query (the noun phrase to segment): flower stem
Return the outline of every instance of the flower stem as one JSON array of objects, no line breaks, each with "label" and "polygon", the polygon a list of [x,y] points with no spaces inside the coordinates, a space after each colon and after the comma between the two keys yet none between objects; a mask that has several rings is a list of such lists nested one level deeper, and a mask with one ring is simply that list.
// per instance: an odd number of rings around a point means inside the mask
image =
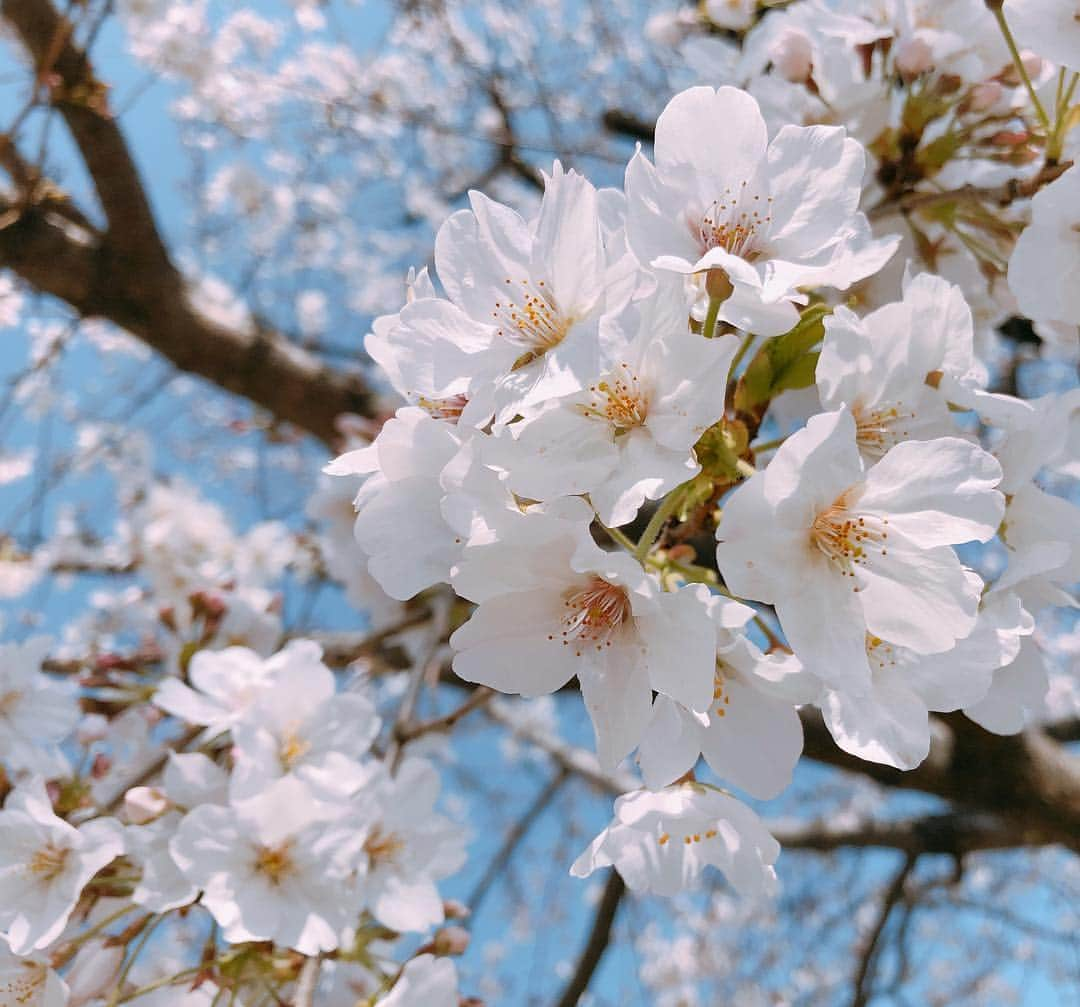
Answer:
[{"label": "flower stem", "polygon": [[1048,164],[1055,164],[1060,160],[1067,126],[1069,118],[1070,105],[1080,77],[1080,73],[1073,73],[1067,88],[1065,86],[1066,69],[1062,68],[1059,74],[1057,94],[1055,105],[1055,120],[1053,129],[1048,140],[1046,151],[1046,160]]},{"label": "flower stem", "polygon": [[747,333],[743,342],[736,352],[732,360],[729,371],[730,375],[735,375],[736,370],[741,361],[749,349],[755,337],[753,333]]},{"label": "flower stem", "polygon": [[1041,125],[1049,136],[1051,129],[1051,125],[1046,112],[1037,94],[1020,55],[1015,39],[1005,17],[1003,9],[999,6],[994,6],[992,11],[1001,31],[1015,66],[1028,92]]},{"label": "flower stem", "polygon": [[788,437],[784,436],[770,440],[751,445],[752,451],[756,454],[775,449],[782,445]]},{"label": "flower stem", "polygon": [[720,307],[723,302],[721,298],[715,297],[710,297],[702,331],[705,338],[713,338],[716,324]]},{"label": "flower stem", "polygon": [[663,526],[676,510],[681,500],[681,491],[683,487],[679,486],[668,494],[661,502],[652,516],[634,549],[634,557],[644,564],[647,555],[659,536]]}]

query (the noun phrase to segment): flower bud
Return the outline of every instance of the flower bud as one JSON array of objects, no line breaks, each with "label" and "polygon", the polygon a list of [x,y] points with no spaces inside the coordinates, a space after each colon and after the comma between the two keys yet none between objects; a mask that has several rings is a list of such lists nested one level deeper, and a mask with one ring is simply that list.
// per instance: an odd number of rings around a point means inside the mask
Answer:
[{"label": "flower bud", "polygon": [[785,79],[793,83],[804,83],[809,80],[813,67],[813,55],[811,43],[806,33],[787,27],[769,50],[769,57],[777,73]]},{"label": "flower bud", "polygon": [[449,899],[444,901],[443,906],[444,914],[447,919],[465,919],[471,915],[468,907],[463,903],[457,900]]},{"label": "flower bud", "polygon": [[1002,85],[995,81],[988,81],[977,85],[970,90],[969,107],[972,112],[986,112],[993,108],[1001,99],[1004,93]]},{"label": "flower bud", "polygon": [[124,810],[129,821],[137,825],[145,824],[161,815],[169,807],[169,802],[163,793],[155,787],[139,786],[128,790],[124,797]]},{"label": "flower bud", "polygon": [[918,76],[931,70],[934,64],[934,55],[931,46],[923,39],[917,36],[913,36],[903,39],[895,49],[895,65],[902,75],[909,78]]},{"label": "flower bud", "polygon": [[442,927],[433,935],[432,948],[435,954],[440,956],[459,955],[463,954],[468,947],[470,940],[470,933],[463,928],[455,926]]},{"label": "flower bud", "polygon": [[730,279],[725,271],[720,268],[712,268],[707,272],[705,286],[709,298],[725,302],[731,295],[734,289]]}]

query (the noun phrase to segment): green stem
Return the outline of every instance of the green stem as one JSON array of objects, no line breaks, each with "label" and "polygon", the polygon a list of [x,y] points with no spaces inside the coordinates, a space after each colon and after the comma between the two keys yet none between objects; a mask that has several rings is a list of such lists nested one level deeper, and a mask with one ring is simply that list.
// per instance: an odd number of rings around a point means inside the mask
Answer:
[{"label": "green stem", "polygon": [[1001,7],[995,7],[992,11],[1001,31],[1015,66],[1028,92],[1041,125],[1048,135],[1051,131],[1051,124],[1024,65],[1015,40]]},{"label": "green stem", "polygon": [[125,1003],[149,993],[193,976],[205,968],[207,963],[203,963],[185,969],[170,976],[166,976],[153,981],[119,998],[118,1003]]},{"label": "green stem", "polygon": [[1067,124],[1069,115],[1069,106],[1080,78],[1080,73],[1074,73],[1067,88],[1064,84],[1066,71],[1063,67],[1059,75],[1057,99],[1055,109],[1055,120],[1054,127],[1047,144],[1046,153],[1047,164],[1053,164],[1060,160],[1065,136],[1065,128]]},{"label": "green stem", "polygon": [[745,339],[736,352],[732,360],[729,371],[730,375],[735,375],[738,366],[749,349],[755,337],[753,333],[747,333]]},{"label": "green stem", "polygon": [[720,307],[723,302],[722,299],[715,297],[710,297],[702,332],[705,338],[713,338],[716,324]]},{"label": "green stem", "polygon": [[775,449],[782,445],[787,440],[786,436],[750,445],[752,450],[755,454]]},{"label": "green stem", "polygon": [[634,549],[634,557],[643,564],[650,550],[658,538],[663,526],[676,510],[680,502],[682,485],[668,494],[661,502],[652,516]]},{"label": "green stem", "polygon": [[597,518],[597,522],[606,534],[625,549],[631,553],[635,553],[636,547],[635,543],[626,535],[618,529],[609,527]]}]

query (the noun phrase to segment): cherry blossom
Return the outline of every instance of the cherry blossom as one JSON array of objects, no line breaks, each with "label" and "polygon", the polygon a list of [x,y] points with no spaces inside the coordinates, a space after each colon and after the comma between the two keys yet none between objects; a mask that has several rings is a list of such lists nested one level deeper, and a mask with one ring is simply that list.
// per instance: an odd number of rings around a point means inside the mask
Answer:
[{"label": "cherry blossom", "polygon": [[745,92],[727,87],[687,89],[671,101],[656,123],[655,167],[638,151],[626,169],[627,229],[631,247],[642,263],[689,274],[722,268],[732,285],[732,293],[720,304],[719,317],[735,326],[764,335],[777,335],[792,327],[798,319],[797,303],[806,302],[797,288],[827,285],[842,289],[879,269],[895,250],[895,240],[871,241],[867,222],[858,209],[864,160],[862,148],[839,128],[785,126],[770,143],[757,102]]},{"label": "cherry blossom", "polygon": [[55,814],[42,782],[39,777],[20,785],[8,797],[0,814],[0,923],[12,951],[18,956],[49,947],[63,931],[85,886],[103,868],[123,852],[122,828],[114,819],[98,818],[76,828]]},{"label": "cherry blossom", "polygon": [[985,541],[996,533],[1005,504],[995,487],[1001,477],[1000,467],[986,451],[955,438],[901,442],[870,468],[865,468],[857,449],[855,421],[849,409],[814,416],[804,429],[787,440],[767,468],[731,494],[718,530],[717,560],[729,586],[741,596],[773,603],[793,649],[811,671],[838,688],[864,693],[872,680],[864,646],[867,632],[925,655],[947,651],[974,628],[982,581],[962,566],[951,545],[974,540]]},{"label": "cherry blossom", "polygon": [[575,862],[571,873],[583,878],[600,868],[612,866],[621,874],[628,887],[637,892],[672,895],[697,884],[706,865],[718,868],[738,893],[748,899],[770,894],[777,884],[773,865],[779,853],[779,846],[754,813],[734,798],[697,784],[681,784],[659,792],[639,791],[617,798],[613,821]]}]

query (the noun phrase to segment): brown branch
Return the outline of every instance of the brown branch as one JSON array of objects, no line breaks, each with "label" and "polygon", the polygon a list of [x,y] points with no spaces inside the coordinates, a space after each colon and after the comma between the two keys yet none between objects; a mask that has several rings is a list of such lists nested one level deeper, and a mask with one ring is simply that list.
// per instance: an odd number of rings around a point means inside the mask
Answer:
[{"label": "brown branch", "polygon": [[601,121],[604,127],[611,132],[649,143],[654,142],[655,130],[655,123],[641,118],[630,112],[619,109],[609,109],[603,113]]},{"label": "brown branch", "polygon": [[575,1007],[586,990],[609,944],[612,928],[618,908],[625,891],[625,885],[619,873],[612,869],[596,912],[589,937],[576,968],[563,993],[557,1002],[557,1007]]},{"label": "brown branch", "polygon": [[920,790],[950,800],[958,806],[990,813],[1011,820],[1032,843],[1059,842],[1073,850],[1080,850],[1080,760],[1036,729],[1005,737],[991,734],[958,713],[934,718],[934,738],[928,758],[917,768],[906,772],[858,759],[837,748],[817,711],[803,707],[804,753],[812,759],[866,776],[893,788]]},{"label": "brown branch", "polygon": [[506,866],[534,823],[540,816],[569,776],[569,771],[565,767],[561,767],[540,791],[527,809],[508,832],[501,846],[466,901],[470,914],[475,916],[495,881]]},{"label": "brown branch", "polygon": [[184,284],[156,276],[153,263],[117,254],[109,236],[97,238],[75,232],[69,223],[39,207],[29,207],[0,232],[0,267],[8,267],[36,289],[64,301],[82,317],[102,317],[137,336],[185,372],[201,376],[331,444],[338,440],[337,418],[344,413],[374,415],[376,399],[358,373],[335,371],[273,330],[262,328],[235,328],[205,315],[190,300]]},{"label": "brown branch", "polygon": [[71,23],[47,0],[0,0],[0,12],[30,54],[36,76],[49,87],[48,100],[62,115],[90,175],[108,225],[104,234],[72,229],[70,212],[66,219],[47,206],[0,206],[0,267],[8,267],[37,289],[65,301],[83,317],[103,317],[142,339],[180,369],[205,378],[331,444],[338,439],[336,419],[343,413],[374,415],[377,403],[360,374],[335,372],[281,334],[258,324],[234,327],[210,317],[192,302],[186,281],[171,260],[156,223],[148,196],[118,124],[107,106],[108,87],[98,79],[88,58],[72,41]]},{"label": "brown branch", "polygon": [[886,199],[874,206],[866,214],[872,220],[897,212],[907,213],[932,208],[950,203],[979,203],[1005,207],[1018,200],[1032,197],[1044,186],[1050,184],[1073,165],[1071,161],[1046,166],[1030,179],[1013,178],[998,186],[982,187],[969,184],[955,189],[937,192],[917,191],[908,192],[895,199]]},{"label": "brown branch", "polygon": [[791,826],[782,823],[770,825],[770,831],[785,849],[829,852],[846,848],[872,848],[893,849],[912,854],[942,854],[958,858],[976,851],[1006,849],[1056,842],[1052,837],[1040,837],[1036,831],[1022,829],[1012,820],[974,812],[956,812],[896,821],[867,821],[851,826],[837,826],[828,822]]},{"label": "brown branch", "polygon": [[893,910],[902,897],[906,883],[916,865],[918,858],[918,854],[908,854],[883,897],[880,912],[861,955],[855,979],[854,992],[850,1007],[866,1007],[870,997],[869,985],[872,977],[872,965],[876,958],[880,940]]}]

